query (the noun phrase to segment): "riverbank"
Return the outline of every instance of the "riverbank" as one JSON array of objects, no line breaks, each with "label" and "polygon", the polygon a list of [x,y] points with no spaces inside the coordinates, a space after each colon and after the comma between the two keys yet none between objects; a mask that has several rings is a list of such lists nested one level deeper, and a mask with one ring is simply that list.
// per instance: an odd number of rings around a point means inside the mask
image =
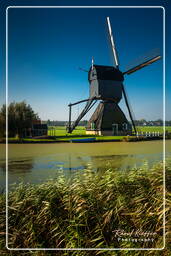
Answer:
[{"label": "riverbank", "polygon": [[[113,248],[163,248],[163,242],[162,236],[163,224],[163,165],[159,164],[150,169],[145,165],[144,167],[130,170],[126,172],[116,172],[111,169],[107,170],[102,176],[95,175],[97,174],[87,168],[83,174],[76,175],[74,179],[66,180],[62,173],[58,179],[51,180],[40,185],[21,184],[13,189],[9,194],[9,247],[12,248]],[[171,189],[170,185],[171,177],[171,163],[166,163],[166,192],[167,198],[165,211],[166,217],[166,232],[168,233],[170,215],[169,210],[169,205],[171,201]],[[5,196],[0,195],[0,206],[2,210],[0,217],[1,233],[0,243],[2,251],[5,244]],[[140,236],[141,240],[135,241],[135,232],[141,229]],[[144,232],[150,232],[149,236],[150,240],[145,241]],[[115,230],[123,230],[126,234],[120,234]],[[165,255],[170,255],[171,251],[168,247]],[[141,251],[137,251],[135,255],[141,255]],[[90,250],[91,254],[83,253],[82,255],[93,255]],[[124,255],[124,251],[120,251],[120,255]],[[112,251],[106,255],[114,255]],[[147,250],[143,255],[149,255]],[[63,255],[63,250],[62,252],[57,255]],[[124,238],[129,238],[126,242]],[[80,255],[78,251],[76,255]],[[98,252],[94,252],[94,256]]]},{"label": "riverbank", "polygon": [[[92,143],[101,142],[122,142],[120,141],[129,142],[144,141],[155,140],[159,140],[163,139],[163,134],[164,130],[163,126],[153,126],[137,127],[137,134],[133,136],[116,136],[90,135],[86,135],[86,128],[82,126],[78,126],[72,133],[73,134],[68,133],[65,126],[51,126],[53,127],[48,127],[48,135],[44,136],[40,136],[29,138],[9,138],[7,142],[12,144],[17,143],[15,144],[24,143],[53,143],[68,142],[79,143],[94,142]],[[171,126],[166,126],[168,127],[165,127],[166,132],[165,133],[165,138],[167,139],[171,139]],[[0,143],[6,143],[6,139],[4,138],[0,138]],[[84,140],[86,139],[87,141]]]},{"label": "riverbank", "polygon": [[[132,142],[145,141],[158,140],[162,140],[163,138],[163,136],[161,135],[159,136],[153,136],[149,137],[145,136],[97,136],[99,137],[91,136],[79,136],[75,137],[59,136],[61,137],[48,136],[40,138],[41,137],[35,138],[9,138],[8,141],[9,144],[14,144],[14,143],[18,144],[23,143],[27,144],[28,143],[66,143],[64,142],[68,143],[72,142],[73,143],[86,143],[111,142]],[[5,142],[6,144],[6,139],[4,138],[2,139],[0,139],[0,143],[4,144]],[[171,139],[171,137],[166,137],[166,139]]]}]

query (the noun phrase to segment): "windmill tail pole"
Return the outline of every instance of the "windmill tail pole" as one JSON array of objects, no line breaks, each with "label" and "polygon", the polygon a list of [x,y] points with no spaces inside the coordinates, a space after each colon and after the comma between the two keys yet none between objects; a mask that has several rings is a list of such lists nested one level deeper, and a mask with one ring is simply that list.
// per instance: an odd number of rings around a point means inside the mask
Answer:
[{"label": "windmill tail pole", "polygon": [[134,129],[135,135],[137,132],[136,127],[134,122],[130,107],[128,101],[125,89],[123,84],[122,83],[122,88],[125,100],[126,104],[129,114],[131,121]]},{"label": "windmill tail pole", "polygon": [[[79,122],[87,113],[93,106],[96,102],[95,100],[94,102],[95,98],[95,97],[92,98],[84,100],[71,104],[69,104],[69,121],[68,132],[71,133],[72,133],[72,132],[78,124]],[[71,126],[71,108],[72,106],[80,103],[84,102],[87,101],[86,105],[79,116],[78,117],[73,123]]]},{"label": "windmill tail pole", "polygon": [[88,99],[84,99],[86,100],[82,100],[74,103],[71,103],[68,105],[69,109],[69,123],[67,129],[68,132],[71,133],[72,133],[73,128],[72,130],[71,119],[71,114],[72,106],[76,105],[83,102],[90,100]]},{"label": "windmill tail pole", "polygon": [[69,119],[68,132],[71,133],[71,109],[72,105],[70,103],[69,106]]}]

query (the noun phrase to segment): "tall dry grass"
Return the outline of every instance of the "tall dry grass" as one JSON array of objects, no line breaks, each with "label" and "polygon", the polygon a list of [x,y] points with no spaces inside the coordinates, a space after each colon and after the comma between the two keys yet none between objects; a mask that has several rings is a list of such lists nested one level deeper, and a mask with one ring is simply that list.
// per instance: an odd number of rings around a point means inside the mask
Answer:
[{"label": "tall dry grass", "polygon": [[[106,171],[102,175],[87,169],[84,173],[75,175],[73,179],[69,181],[61,174],[57,180],[51,180],[40,185],[21,184],[11,190],[9,194],[9,214],[8,218],[9,226],[9,247],[12,248],[113,248],[163,248],[163,167],[161,163],[151,168],[145,165],[141,168],[123,172],[110,169]],[[135,251],[131,252],[127,251],[112,252],[108,251],[75,251],[69,252],[65,251],[51,252],[25,252],[27,256],[31,254],[38,255],[96,255],[100,254],[109,255],[171,255],[171,249],[168,244],[166,251],[149,251],[142,253],[142,251]],[[122,229],[128,232],[135,230],[149,231],[157,233],[153,242],[148,242],[118,241],[115,235],[115,229]],[[171,194],[171,164],[169,161],[166,166],[166,185],[167,195],[165,212],[166,216],[166,231],[167,239],[169,239],[170,212],[169,210]],[[0,224],[1,230],[0,247],[3,255],[24,255],[24,251],[17,254],[3,250],[5,243],[4,237],[5,231],[5,195],[0,195],[0,205],[2,210],[0,214]]]}]

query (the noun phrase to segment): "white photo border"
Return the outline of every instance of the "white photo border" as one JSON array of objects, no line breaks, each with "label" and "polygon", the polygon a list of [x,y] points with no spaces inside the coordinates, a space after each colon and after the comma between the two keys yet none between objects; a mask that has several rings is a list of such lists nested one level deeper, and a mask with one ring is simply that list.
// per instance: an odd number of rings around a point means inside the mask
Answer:
[{"label": "white photo border", "polygon": [[[95,251],[102,250],[107,251],[124,250],[128,250],[132,251],[137,250],[163,250],[165,247],[165,97],[166,99],[165,92],[165,43],[166,39],[165,28],[165,8],[162,6],[8,6],[6,9],[6,247],[8,250],[15,251],[25,250],[38,251],[47,251],[45,250],[54,251],[59,251],[66,250],[71,251],[76,250],[80,251],[81,250],[85,250],[89,251],[90,250]],[[159,248],[9,248],[8,245],[8,10],[14,8],[64,8],[62,9],[69,8],[106,8],[104,9],[111,8],[122,8],[120,9],[127,8],[159,8],[163,10],[163,247]]]}]

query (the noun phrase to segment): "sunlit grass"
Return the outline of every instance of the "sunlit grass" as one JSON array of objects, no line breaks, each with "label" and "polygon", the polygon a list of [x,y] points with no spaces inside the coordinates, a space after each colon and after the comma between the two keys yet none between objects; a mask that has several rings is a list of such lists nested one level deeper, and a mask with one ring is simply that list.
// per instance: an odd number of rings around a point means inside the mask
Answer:
[{"label": "sunlit grass", "polygon": [[[78,126],[74,129],[72,133],[68,133],[65,126],[52,126],[48,127],[48,136],[46,139],[45,137],[39,138],[10,138],[8,139],[9,143],[11,142],[15,143],[30,142],[36,143],[37,142],[65,142],[70,141],[76,139],[92,138],[96,138],[96,141],[112,141],[110,140],[117,141],[132,141],[136,140],[136,136],[135,135],[131,136],[113,136],[93,135],[86,135],[86,128],[83,126]],[[159,139],[162,139],[163,130],[163,126],[147,126],[149,127],[143,126],[138,126],[137,129],[140,136],[143,135],[140,133],[144,133],[145,136],[148,131],[148,136],[151,132],[151,134],[156,133],[156,132],[160,134]],[[169,126],[167,127],[166,128],[166,139],[170,139],[171,137],[171,127]],[[5,139],[2,139],[3,142],[5,142]],[[150,138],[148,137],[147,137],[148,140]],[[145,137],[143,138],[145,139],[147,138]]]},{"label": "sunlit grass", "polygon": [[[53,134],[55,136],[65,136],[82,135],[86,135],[86,128],[83,126],[77,126],[73,131],[71,135],[69,132],[68,134],[65,126],[50,126],[48,130],[48,134],[51,135]],[[163,133],[163,126],[137,126],[137,130],[143,132],[156,132]],[[166,126],[165,129],[166,131],[171,132],[171,126]]]},{"label": "sunlit grass", "polygon": [[48,128],[48,135],[59,136],[66,136],[81,135],[86,135],[86,130],[84,126],[78,126],[73,130],[72,134],[67,132],[66,127],[64,126],[51,126],[49,127]]},{"label": "sunlit grass", "polygon": [[[156,132],[163,133],[163,126],[137,126],[137,129],[143,132]],[[165,129],[166,131],[171,132],[171,126],[166,126]]]}]

